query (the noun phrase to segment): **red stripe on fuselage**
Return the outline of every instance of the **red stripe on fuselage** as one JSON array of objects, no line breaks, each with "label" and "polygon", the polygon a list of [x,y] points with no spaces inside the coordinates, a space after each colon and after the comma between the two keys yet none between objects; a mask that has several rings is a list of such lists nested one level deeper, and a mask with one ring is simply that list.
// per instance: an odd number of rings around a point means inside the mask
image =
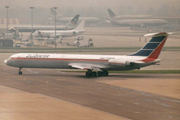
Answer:
[{"label": "red stripe on fuselage", "polygon": [[162,41],[164,42],[160,42],[162,43],[149,55],[146,59],[140,60],[146,62],[150,62],[156,60],[158,57],[166,41],[167,37]]}]

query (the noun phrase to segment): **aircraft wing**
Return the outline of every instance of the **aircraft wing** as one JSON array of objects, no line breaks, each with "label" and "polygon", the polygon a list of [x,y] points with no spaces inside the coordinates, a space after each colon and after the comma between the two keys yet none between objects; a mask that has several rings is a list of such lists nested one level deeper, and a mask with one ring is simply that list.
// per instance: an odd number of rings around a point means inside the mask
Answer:
[{"label": "aircraft wing", "polygon": [[107,68],[107,66],[95,64],[81,63],[71,63],[68,65],[74,68],[86,70],[89,69],[97,71],[103,71],[101,70]]}]

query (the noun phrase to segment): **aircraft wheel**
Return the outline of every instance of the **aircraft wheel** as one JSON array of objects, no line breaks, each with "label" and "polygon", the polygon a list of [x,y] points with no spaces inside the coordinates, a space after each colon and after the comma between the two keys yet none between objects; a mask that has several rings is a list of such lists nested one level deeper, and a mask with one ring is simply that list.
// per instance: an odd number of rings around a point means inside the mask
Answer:
[{"label": "aircraft wheel", "polygon": [[88,77],[92,76],[92,73],[88,72],[86,72],[86,77]]},{"label": "aircraft wheel", "polygon": [[103,72],[99,71],[98,72],[98,76],[102,76],[103,74]]},{"label": "aircraft wheel", "polygon": [[110,75],[109,74],[108,71],[103,71],[103,75],[106,76]]},{"label": "aircraft wheel", "polygon": [[97,75],[97,73],[96,72],[92,72],[92,77],[96,77]]},{"label": "aircraft wheel", "polygon": [[22,71],[21,72],[20,70],[19,75],[22,75]]}]

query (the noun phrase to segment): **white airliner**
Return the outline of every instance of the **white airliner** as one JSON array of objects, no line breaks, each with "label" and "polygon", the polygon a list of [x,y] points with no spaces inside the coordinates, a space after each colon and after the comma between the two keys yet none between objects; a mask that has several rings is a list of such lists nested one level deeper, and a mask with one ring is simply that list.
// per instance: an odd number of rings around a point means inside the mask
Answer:
[{"label": "white airliner", "polygon": [[[64,26],[56,26],[56,30],[69,30],[73,29],[77,27],[78,20],[80,15],[76,15],[73,19],[72,17],[71,20]],[[28,25],[20,25],[18,26],[14,26],[10,27],[8,31],[15,32],[31,32],[32,30],[32,26]],[[40,25],[42,26],[34,25],[33,28],[33,32],[37,31],[38,30],[54,30],[55,28],[55,26],[44,26]]]},{"label": "white airliner", "polygon": [[[61,37],[61,40],[60,43],[64,37],[67,37],[76,36],[85,32],[84,27],[85,21],[83,20],[75,29],[71,30],[57,30],[56,33],[56,37]],[[35,37],[41,37],[54,38],[55,36],[55,30],[38,30],[34,32],[33,35]]]},{"label": "white airliner", "polygon": [[110,20],[111,24],[119,26],[126,26],[135,27],[133,26],[140,27],[155,26],[161,26],[167,24],[167,21],[162,19],[158,19],[145,17],[126,17],[128,18],[124,17],[124,18],[121,16],[116,16],[116,14],[110,9],[108,9],[109,16],[112,18]]},{"label": "white airliner", "polygon": [[146,36],[152,36],[152,39],[143,47],[138,51],[137,52],[130,55],[125,55],[121,56],[119,55],[92,55],[70,54],[59,54],[37,53],[24,53],[14,54],[4,61],[4,63],[10,66],[17,67],[19,68],[19,75],[23,74],[22,73],[21,69],[24,68],[43,68],[70,69],[80,69],[87,70],[86,75],[87,77],[92,76],[108,76],[108,70],[115,71],[128,70],[139,69],[143,67],[155,64],[160,62],[160,58],[159,60],[158,57],[167,39],[169,34],[173,34],[171,33],[161,32],[159,33],[154,33],[144,35]]},{"label": "white airliner", "polygon": [[[82,17],[82,15],[79,19],[80,21],[85,20],[86,21],[86,25],[91,25],[89,26],[94,25],[100,25],[102,21],[100,21],[102,20],[96,17]],[[56,14],[57,17],[56,18],[57,22],[62,23],[66,23],[72,18],[70,17],[65,17],[61,15],[63,14],[59,14],[55,11],[53,10],[55,9],[50,8],[50,10],[53,16],[53,17],[49,19],[54,20]]]}]

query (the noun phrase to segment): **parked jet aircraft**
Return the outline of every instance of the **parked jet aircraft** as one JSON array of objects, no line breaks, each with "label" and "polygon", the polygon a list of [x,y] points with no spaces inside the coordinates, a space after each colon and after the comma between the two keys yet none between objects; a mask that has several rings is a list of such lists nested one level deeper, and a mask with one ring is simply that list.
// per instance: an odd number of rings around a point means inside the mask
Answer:
[{"label": "parked jet aircraft", "polygon": [[[81,17],[80,16],[79,21],[85,20],[86,22],[86,24],[91,25],[97,24],[95,25],[100,24],[101,24],[101,20],[99,18],[95,17]],[[54,17],[56,13],[57,17],[56,18],[57,22],[62,23],[66,23],[72,18],[70,17],[61,17],[63,16],[58,14],[53,10],[55,9],[50,8],[51,14],[54,16],[50,19],[53,20],[54,20],[55,17]]]},{"label": "parked jet aircraft", "polygon": [[86,75],[87,77],[92,76],[108,76],[108,70],[120,71],[121,70],[128,70],[139,69],[143,67],[155,64],[160,62],[160,58],[159,60],[158,57],[168,37],[168,34],[173,34],[171,33],[161,32],[159,33],[154,33],[144,35],[146,36],[152,36],[152,39],[143,47],[140,50],[133,54],[120,56],[121,55],[91,55],[69,54],[60,54],[38,53],[22,53],[14,54],[4,61],[4,63],[10,66],[19,68],[19,75],[23,74],[22,73],[21,69],[24,68],[47,68],[68,69],[80,69],[87,70]]},{"label": "parked jet aircraft", "polygon": [[139,17],[135,18],[137,17],[131,18],[123,18],[120,16],[116,16],[116,14],[110,9],[108,9],[109,16],[111,17],[110,20],[111,24],[115,25],[124,26],[128,26],[133,27],[137,26],[138,27],[142,27],[147,26],[145,27],[150,26],[161,26],[167,24],[167,21],[166,21],[162,19],[156,19],[152,18],[151,20],[151,18]]},{"label": "parked jet aircraft", "polygon": [[[66,30],[73,29],[77,26],[78,20],[80,15],[76,15],[73,19],[71,17],[71,19],[68,24],[67,24],[64,26],[56,26],[56,29],[59,30]],[[9,28],[9,31],[14,32],[31,32],[32,28],[30,25],[26,26],[28,25],[25,25],[21,26],[13,26]],[[55,26],[35,26],[37,25],[33,26],[33,32],[37,31],[38,30],[54,30],[55,28]]]},{"label": "parked jet aircraft", "polygon": [[71,30],[57,30],[56,33],[56,37],[55,35],[55,31],[53,30],[47,30],[49,31],[43,30],[38,30],[33,33],[33,36],[36,37],[49,37],[47,38],[61,37],[61,39],[60,43],[64,37],[67,37],[76,36],[80,34],[84,33],[85,29],[84,31],[84,27],[85,21],[83,20],[75,29]]}]

